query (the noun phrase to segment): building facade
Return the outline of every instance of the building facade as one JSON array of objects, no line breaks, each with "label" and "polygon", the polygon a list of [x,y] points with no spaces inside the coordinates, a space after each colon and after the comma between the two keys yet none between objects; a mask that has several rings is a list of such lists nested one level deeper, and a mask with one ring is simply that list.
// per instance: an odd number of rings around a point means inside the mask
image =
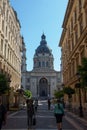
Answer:
[{"label": "building facade", "polygon": [[18,20],[16,11],[10,6],[9,0],[0,0],[0,73],[4,73],[8,76],[6,77],[9,78],[11,82],[10,83],[10,88],[12,88],[15,92],[17,88],[21,86],[21,55],[22,43],[22,39],[20,33],[20,27],[21,29],[20,25],[19,20]]},{"label": "building facade", "polygon": [[[81,61],[82,57],[87,57],[87,0],[69,0],[68,3],[64,19],[63,24],[63,29],[59,45],[61,47],[62,57],[61,55],[62,70],[63,78],[63,82],[65,86],[69,86],[75,89],[75,85],[78,81],[78,79],[76,75],[77,71],[78,65],[81,65]],[[73,94],[72,103],[72,107],[75,108],[79,108],[79,98],[78,93],[74,93],[76,94]],[[82,98],[81,96],[82,104],[83,108],[86,109],[87,105],[86,107],[87,97],[87,93],[83,91],[81,91]],[[67,98],[67,96],[65,100],[69,100]]]},{"label": "building facade", "polygon": [[23,61],[22,64],[23,62],[22,71],[22,85],[25,89],[29,89],[32,93],[34,98],[35,97],[40,98],[45,98],[43,97],[47,98],[50,97],[50,98],[54,96],[54,90],[60,90],[61,88],[61,72],[55,71],[54,68],[54,59],[52,54],[52,50],[48,47],[46,40],[46,36],[44,34],[41,36],[41,40],[40,44],[35,51],[35,53],[33,59],[33,70],[31,71],[27,71],[26,68],[26,54],[25,43],[23,49],[24,51],[22,61]]}]

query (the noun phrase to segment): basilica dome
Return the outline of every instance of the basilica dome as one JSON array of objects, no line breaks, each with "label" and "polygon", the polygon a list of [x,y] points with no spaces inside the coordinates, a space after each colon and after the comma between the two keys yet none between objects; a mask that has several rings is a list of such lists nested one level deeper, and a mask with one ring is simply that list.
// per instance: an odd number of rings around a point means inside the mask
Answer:
[{"label": "basilica dome", "polygon": [[43,33],[41,37],[40,45],[36,48],[34,58],[33,57],[34,64],[33,62],[34,67],[33,67],[35,71],[35,68],[37,72],[37,69],[41,71],[42,70],[46,70],[46,71],[50,69],[52,70],[54,66],[53,65],[54,57],[53,59],[52,51],[48,46],[46,40],[45,41],[46,37]]},{"label": "basilica dome", "polygon": [[46,39],[46,36],[43,34],[41,37],[41,41],[39,46],[37,48],[35,53],[36,55],[41,54],[47,54],[51,55],[52,50],[49,48],[45,39]]}]

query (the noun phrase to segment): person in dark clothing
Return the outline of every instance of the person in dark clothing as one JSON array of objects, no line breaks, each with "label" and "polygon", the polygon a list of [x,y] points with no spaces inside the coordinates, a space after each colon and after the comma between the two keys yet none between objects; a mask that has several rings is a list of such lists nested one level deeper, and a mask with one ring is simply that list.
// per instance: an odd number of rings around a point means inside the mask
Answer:
[{"label": "person in dark clothing", "polygon": [[37,98],[34,102],[35,111],[37,111],[38,104],[38,100]]},{"label": "person in dark clothing", "polygon": [[31,99],[29,99],[26,101],[27,105],[27,115],[28,127],[31,126],[32,126],[32,122],[34,113],[34,109],[33,100]]},{"label": "person in dark clothing", "polygon": [[51,102],[49,98],[48,101],[48,110],[50,110]]},{"label": "person in dark clothing", "polygon": [[0,130],[1,130],[3,124],[4,126],[6,124],[7,116],[7,111],[5,107],[2,103],[2,97],[0,95]]},{"label": "person in dark clothing", "polygon": [[61,102],[62,103],[64,108],[65,108],[65,103],[63,98]]}]

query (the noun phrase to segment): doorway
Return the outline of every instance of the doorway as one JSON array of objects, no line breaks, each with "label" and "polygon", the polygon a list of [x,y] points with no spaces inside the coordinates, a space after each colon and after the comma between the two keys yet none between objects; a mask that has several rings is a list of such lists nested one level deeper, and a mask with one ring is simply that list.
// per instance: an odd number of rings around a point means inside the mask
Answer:
[{"label": "doorway", "polygon": [[39,93],[40,97],[47,97],[48,95],[48,83],[46,78],[41,78],[39,82]]}]

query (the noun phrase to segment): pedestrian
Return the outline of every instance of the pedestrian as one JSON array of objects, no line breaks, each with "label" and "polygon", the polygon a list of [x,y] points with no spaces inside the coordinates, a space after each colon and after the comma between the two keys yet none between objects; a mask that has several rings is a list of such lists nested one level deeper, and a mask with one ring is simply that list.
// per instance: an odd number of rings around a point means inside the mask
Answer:
[{"label": "pedestrian", "polygon": [[56,120],[58,130],[62,130],[62,120],[64,113],[64,109],[63,105],[59,99],[58,99],[54,106],[54,113]]},{"label": "pedestrian", "polygon": [[27,99],[26,104],[27,102],[27,115],[28,127],[28,129],[30,125],[31,127],[33,124],[33,116],[35,113],[34,114],[34,109],[33,100],[31,99]]},{"label": "pedestrian", "polygon": [[0,130],[1,130],[3,124],[4,126],[6,124],[7,116],[7,111],[5,107],[2,103],[2,97],[0,95]]},{"label": "pedestrian", "polygon": [[63,98],[62,101],[61,101],[63,105],[64,109],[65,107],[65,103]]},{"label": "pedestrian", "polygon": [[35,99],[34,103],[35,111],[37,111],[38,103],[38,99]]},{"label": "pedestrian", "polygon": [[50,110],[51,102],[49,98],[48,101],[48,110]]}]

